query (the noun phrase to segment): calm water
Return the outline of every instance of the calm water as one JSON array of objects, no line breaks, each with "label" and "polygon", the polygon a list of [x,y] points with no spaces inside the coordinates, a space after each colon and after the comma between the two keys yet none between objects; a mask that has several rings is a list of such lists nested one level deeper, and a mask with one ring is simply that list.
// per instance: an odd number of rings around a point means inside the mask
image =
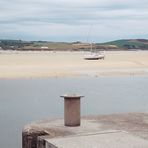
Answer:
[{"label": "calm water", "polygon": [[104,77],[94,78],[82,77],[80,78],[58,78],[38,79],[4,80],[0,80],[0,129],[1,133],[0,138],[0,148],[9,148],[7,147],[16,148],[21,148],[21,131],[24,125],[32,121],[47,118],[63,117],[63,99],[58,96],[67,93],[76,93],[81,94],[86,96],[82,100],[82,115],[99,114],[103,114],[125,112],[148,112],[148,77]]}]

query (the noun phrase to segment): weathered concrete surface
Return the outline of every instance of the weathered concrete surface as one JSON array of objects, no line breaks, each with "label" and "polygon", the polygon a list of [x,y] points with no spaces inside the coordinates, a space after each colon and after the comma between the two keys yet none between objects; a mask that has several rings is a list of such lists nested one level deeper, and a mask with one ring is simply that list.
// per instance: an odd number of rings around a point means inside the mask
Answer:
[{"label": "weathered concrete surface", "polygon": [[[30,138],[26,140],[23,139],[24,143],[22,148],[47,148],[48,144],[48,143],[53,142],[49,140],[54,140],[54,138],[59,138],[63,139],[63,137],[67,137],[73,139],[80,139],[76,137],[82,136],[84,139],[83,141],[87,139],[91,139],[94,140],[90,137],[93,137],[96,132],[99,137],[100,135],[99,133],[106,133],[101,135],[105,135],[99,138],[102,139],[102,143],[104,143],[107,139],[111,139],[118,145],[115,147],[120,147],[118,142],[116,140],[118,137],[122,144],[122,141],[127,142],[131,145],[137,142],[137,144],[140,143],[144,143],[143,148],[145,148],[145,144],[148,148],[148,113],[129,113],[125,114],[115,114],[111,115],[95,116],[83,117],[81,121],[81,126],[77,127],[66,127],[65,128],[63,119],[51,120],[45,120],[32,123],[29,125],[25,126],[25,127],[23,131],[23,135],[25,133],[29,135],[29,137],[33,137],[34,133],[37,131],[43,135],[48,135],[46,136],[35,136],[36,145],[30,145],[34,142],[31,142]],[[126,138],[128,134],[129,138],[134,139],[134,140],[127,141],[127,139]],[[116,133],[117,134],[108,134],[109,131]],[[113,148],[115,148],[114,147],[113,143],[108,147]],[[72,136],[76,136],[74,137],[76,138],[72,137]],[[123,132],[120,131],[125,131]],[[107,138],[104,137],[109,137]],[[82,147],[81,145],[80,148]]]},{"label": "weathered concrete surface", "polygon": [[134,136],[124,132],[119,132],[115,131],[117,132],[111,132],[91,134],[82,135],[66,137],[62,138],[55,138],[46,140],[46,148],[147,148],[148,146],[148,141]]}]

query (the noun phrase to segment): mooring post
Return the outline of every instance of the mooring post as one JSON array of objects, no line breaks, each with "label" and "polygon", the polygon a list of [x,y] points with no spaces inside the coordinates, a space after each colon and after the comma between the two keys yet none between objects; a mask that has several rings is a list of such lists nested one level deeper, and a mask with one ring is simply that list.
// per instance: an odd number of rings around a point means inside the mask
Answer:
[{"label": "mooring post", "polygon": [[63,96],[60,96],[64,98],[64,122],[65,126],[80,126],[80,101],[81,97],[85,97],[83,96],[73,94],[71,95],[61,95]]}]

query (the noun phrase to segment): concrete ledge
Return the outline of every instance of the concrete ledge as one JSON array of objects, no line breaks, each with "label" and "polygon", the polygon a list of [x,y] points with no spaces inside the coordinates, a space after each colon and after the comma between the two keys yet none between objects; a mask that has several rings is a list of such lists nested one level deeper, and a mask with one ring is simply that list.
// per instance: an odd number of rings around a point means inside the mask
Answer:
[{"label": "concrete ledge", "polygon": [[[148,147],[148,113],[127,113],[125,114],[117,114],[107,115],[91,116],[83,117],[81,121],[81,126],[77,127],[66,127],[65,128],[63,119],[49,120],[44,120],[32,123],[24,127],[23,134],[23,148],[49,148],[49,144],[55,145],[53,144],[59,143],[61,148],[62,146],[62,142],[61,145],[58,141],[64,141],[70,139],[68,138],[73,139],[73,142],[78,139],[81,137],[82,141],[86,140],[86,136],[88,141],[92,139],[93,140],[91,137],[102,139],[102,144],[105,143],[105,137],[109,137],[107,139],[113,140],[113,144],[118,138],[120,142],[121,141],[129,143],[131,146],[131,148],[133,148],[135,142],[136,143],[142,143]],[[117,134],[106,134],[109,132],[114,132]],[[111,143],[110,148],[114,148],[112,142]],[[125,137],[128,137],[134,140],[129,140]],[[120,147],[118,142],[117,143],[117,147]],[[101,135],[98,133],[107,133],[105,134],[101,134]],[[82,145],[79,147],[77,148],[82,148]],[[97,133],[97,136],[93,135]],[[125,132],[120,132],[123,131]],[[62,140],[57,140],[60,139]],[[98,141],[100,140],[95,140]]]}]

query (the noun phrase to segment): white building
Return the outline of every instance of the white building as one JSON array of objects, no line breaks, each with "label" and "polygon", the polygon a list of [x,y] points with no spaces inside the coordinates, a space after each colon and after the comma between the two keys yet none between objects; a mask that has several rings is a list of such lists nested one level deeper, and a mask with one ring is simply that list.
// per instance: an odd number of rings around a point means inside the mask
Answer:
[{"label": "white building", "polygon": [[48,47],[46,46],[42,46],[41,49],[48,49]]}]

